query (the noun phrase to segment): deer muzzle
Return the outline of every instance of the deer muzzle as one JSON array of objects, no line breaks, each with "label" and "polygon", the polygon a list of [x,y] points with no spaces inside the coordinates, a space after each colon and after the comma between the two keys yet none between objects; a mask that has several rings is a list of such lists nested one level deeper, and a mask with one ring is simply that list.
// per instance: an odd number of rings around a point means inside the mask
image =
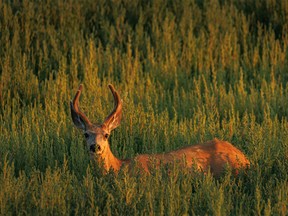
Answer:
[{"label": "deer muzzle", "polygon": [[90,151],[94,153],[96,152],[96,144],[94,144],[90,146]]},{"label": "deer muzzle", "polygon": [[100,154],[104,151],[103,150],[100,145],[96,144],[94,144],[90,146],[90,152],[97,153],[95,154]]}]

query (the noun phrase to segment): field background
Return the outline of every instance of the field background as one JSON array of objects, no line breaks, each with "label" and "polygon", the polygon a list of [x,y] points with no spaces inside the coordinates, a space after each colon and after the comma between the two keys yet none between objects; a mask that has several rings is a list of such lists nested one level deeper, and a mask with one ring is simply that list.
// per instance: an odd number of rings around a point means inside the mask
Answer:
[{"label": "field background", "polygon": [[[134,0],[73,0],[19,1],[0,0],[0,215],[193,215],[287,215],[288,209],[288,12],[288,0],[181,0],[177,1],[165,0],[146,1]],[[219,180],[202,174],[192,176],[176,168],[169,176],[164,170],[155,170],[151,176],[129,176],[125,170],[115,176],[111,173],[103,177],[98,166],[89,161],[82,133],[73,126],[70,116],[69,103],[81,82],[85,85],[80,104],[84,112],[95,122],[101,122],[113,109],[113,99],[108,87],[109,82],[114,85],[122,97],[124,117],[121,126],[114,131],[110,140],[112,151],[120,158],[128,158],[143,153],[154,153],[172,150],[187,145],[207,141],[215,137],[231,142],[245,153],[251,162],[251,170],[235,179],[228,170]]]}]

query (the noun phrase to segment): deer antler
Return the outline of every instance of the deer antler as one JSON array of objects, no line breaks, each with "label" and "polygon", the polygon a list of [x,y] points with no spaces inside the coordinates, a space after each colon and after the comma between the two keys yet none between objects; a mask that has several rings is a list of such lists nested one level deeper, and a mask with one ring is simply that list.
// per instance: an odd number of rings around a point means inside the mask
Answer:
[{"label": "deer antler", "polygon": [[110,114],[104,121],[103,125],[105,125],[109,131],[111,131],[120,125],[120,123],[122,115],[122,103],[119,95],[113,86],[113,85],[110,84],[108,85],[113,95],[114,99],[114,108],[112,112]]},{"label": "deer antler", "polygon": [[82,88],[83,90],[83,86],[81,83],[76,94],[73,100],[73,103],[71,100],[70,103],[71,113],[74,124],[79,128],[84,129],[89,125],[91,125],[91,123],[84,113],[81,112],[79,108],[79,98],[81,94]]}]

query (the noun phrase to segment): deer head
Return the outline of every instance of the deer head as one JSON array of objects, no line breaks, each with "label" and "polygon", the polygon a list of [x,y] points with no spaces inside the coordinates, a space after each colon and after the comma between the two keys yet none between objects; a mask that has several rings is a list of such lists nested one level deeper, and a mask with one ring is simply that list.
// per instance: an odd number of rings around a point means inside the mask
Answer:
[{"label": "deer head", "polygon": [[[122,103],[119,95],[113,86],[113,85],[109,84],[109,87],[113,95],[115,105],[113,110],[104,121],[102,124],[92,124],[83,112],[79,108],[79,98],[81,94],[83,87],[84,86],[80,85],[76,94],[74,98],[70,103],[71,113],[72,119],[76,127],[82,130],[85,137],[90,155],[91,158],[95,158],[95,156],[100,159],[104,160],[104,163],[108,170],[111,166],[115,169],[118,169],[118,167],[114,167],[117,163],[117,159],[112,155],[108,141],[109,136],[112,130],[119,126],[120,124],[122,113]],[[114,160],[114,165],[108,163]],[[105,160],[109,159],[109,161]]]}]

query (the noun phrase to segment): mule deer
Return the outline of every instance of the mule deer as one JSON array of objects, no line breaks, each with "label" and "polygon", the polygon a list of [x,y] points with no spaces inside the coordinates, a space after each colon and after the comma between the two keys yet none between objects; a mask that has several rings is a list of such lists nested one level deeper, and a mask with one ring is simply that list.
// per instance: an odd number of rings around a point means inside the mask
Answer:
[{"label": "mule deer", "polygon": [[79,128],[83,130],[89,152],[91,158],[96,158],[100,161],[102,161],[106,171],[112,169],[116,172],[124,165],[132,166],[132,161],[135,161],[140,167],[141,169],[148,173],[152,161],[156,162],[156,164],[169,164],[176,161],[181,161],[185,160],[185,167],[190,168],[194,167],[205,172],[210,169],[210,171],[215,177],[221,174],[227,165],[237,172],[241,168],[249,167],[250,162],[241,151],[228,142],[215,139],[205,143],[183,147],[177,150],[166,153],[158,154],[145,154],[139,155],[132,159],[121,160],[114,156],[110,149],[108,141],[109,136],[112,130],[119,126],[120,124],[122,113],[122,103],[119,95],[113,86],[110,83],[109,87],[114,97],[115,106],[110,115],[106,118],[102,124],[96,125],[91,123],[84,113],[79,110],[79,98],[83,87],[81,84],[73,100],[70,104],[72,119],[75,125]]}]

